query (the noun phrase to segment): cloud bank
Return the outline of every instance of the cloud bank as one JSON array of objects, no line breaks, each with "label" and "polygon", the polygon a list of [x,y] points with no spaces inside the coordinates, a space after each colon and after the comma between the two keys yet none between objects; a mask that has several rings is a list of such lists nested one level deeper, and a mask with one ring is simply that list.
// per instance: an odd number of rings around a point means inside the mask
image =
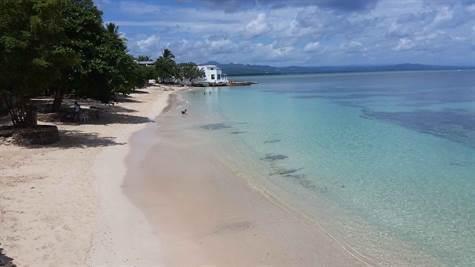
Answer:
[{"label": "cloud bank", "polygon": [[273,0],[216,0],[120,1],[112,3],[102,0],[99,4],[104,11],[107,21],[117,22],[128,38],[131,53],[158,56],[165,47],[173,49],[179,61],[205,62],[212,60],[223,62],[250,63],[282,65],[330,65],[353,64],[382,64],[412,62],[432,64],[475,65],[475,0],[299,0],[293,1]]}]

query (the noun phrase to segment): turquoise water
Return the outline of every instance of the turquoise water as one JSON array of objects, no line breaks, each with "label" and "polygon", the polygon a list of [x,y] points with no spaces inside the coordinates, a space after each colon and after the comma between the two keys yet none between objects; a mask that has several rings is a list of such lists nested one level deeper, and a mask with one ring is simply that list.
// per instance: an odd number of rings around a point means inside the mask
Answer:
[{"label": "turquoise water", "polygon": [[242,176],[262,176],[262,187],[280,197],[293,200],[290,205],[318,223],[343,242],[382,265],[403,266],[401,261],[416,266],[432,266],[435,262],[442,266],[475,266],[475,71],[455,72],[407,72],[282,76],[242,77],[260,83],[252,87],[205,89],[212,93],[192,92],[187,94],[191,112],[209,119],[212,124],[196,125],[224,144],[236,148],[227,157]]}]

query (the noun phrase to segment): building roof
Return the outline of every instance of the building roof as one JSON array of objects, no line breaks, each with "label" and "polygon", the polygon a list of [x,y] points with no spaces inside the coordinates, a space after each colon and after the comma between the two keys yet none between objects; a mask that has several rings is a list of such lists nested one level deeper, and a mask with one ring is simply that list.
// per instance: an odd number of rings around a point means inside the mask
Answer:
[{"label": "building roof", "polygon": [[153,61],[135,61],[140,65],[152,65],[156,62]]}]

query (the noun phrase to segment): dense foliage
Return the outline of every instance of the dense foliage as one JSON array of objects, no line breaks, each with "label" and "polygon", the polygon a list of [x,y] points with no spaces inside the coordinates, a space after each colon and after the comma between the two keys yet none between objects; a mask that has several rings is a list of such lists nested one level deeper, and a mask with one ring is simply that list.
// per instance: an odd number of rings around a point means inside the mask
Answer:
[{"label": "dense foliage", "polygon": [[62,78],[62,72],[76,63],[77,53],[64,44],[70,43],[64,32],[65,27],[64,10],[68,2],[61,0],[1,0],[0,5],[0,86],[0,93],[8,108],[14,125],[21,126],[30,126],[36,124],[34,110],[30,102],[31,97],[37,96],[53,84]]},{"label": "dense foliage", "polygon": [[175,61],[175,57],[172,52],[168,49],[165,49],[162,54],[157,60],[155,64],[156,72],[161,82],[166,83],[173,83],[179,78],[178,75],[179,74],[176,62]]},{"label": "dense foliage", "polygon": [[183,64],[178,64],[178,68],[180,80],[183,80],[188,82],[191,83],[195,80],[199,79],[205,76],[205,75],[204,71],[200,70],[196,64],[194,63],[181,63]]},{"label": "dense foliage", "polygon": [[7,104],[14,126],[34,126],[36,122],[31,98],[46,94],[53,94],[55,98],[53,109],[57,110],[60,106],[64,94],[71,93],[83,97],[88,97],[108,102],[118,93],[128,94],[136,87],[145,85],[145,80],[153,74],[143,66],[139,66],[127,52],[125,40],[120,36],[117,25],[111,24],[103,25],[102,14],[91,0],[0,0],[0,97]]},{"label": "dense foliage", "polygon": [[191,83],[194,79],[195,80],[205,76],[204,72],[199,69],[195,63],[185,63],[177,64],[175,61],[175,57],[172,52],[168,49],[164,49],[163,53],[157,60],[155,64],[156,74],[159,78],[161,82],[166,83],[174,83],[186,81]]},{"label": "dense foliage", "polygon": [[51,109],[56,112],[60,109],[63,98],[66,94],[96,99],[107,103],[117,94],[128,94],[136,88],[145,86],[148,80],[159,78],[161,82],[172,83],[186,80],[191,81],[203,75],[194,63],[176,64],[174,54],[167,48],[153,66],[139,65],[137,61],[153,61],[147,56],[139,56],[136,61],[128,52],[125,39],[120,35],[118,27],[111,23],[104,25],[101,12],[97,8],[92,0],[0,0],[0,98],[8,108],[13,124],[18,127],[29,127],[37,125],[34,107],[31,103],[32,98],[42,95],[51,95],[55,98]]}]

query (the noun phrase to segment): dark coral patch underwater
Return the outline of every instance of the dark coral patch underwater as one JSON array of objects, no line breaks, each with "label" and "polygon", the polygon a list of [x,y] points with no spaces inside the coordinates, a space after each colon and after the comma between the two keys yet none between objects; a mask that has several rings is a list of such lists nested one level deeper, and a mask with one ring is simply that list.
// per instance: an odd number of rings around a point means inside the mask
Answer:
[{"label": "dark coral patch underwater", "polygon": [[215,123],[211,124],[206,124],[199,127],[206,130],[216,130],[227,129],[232,128],[232,127],[226,124],[222,123]]}]

